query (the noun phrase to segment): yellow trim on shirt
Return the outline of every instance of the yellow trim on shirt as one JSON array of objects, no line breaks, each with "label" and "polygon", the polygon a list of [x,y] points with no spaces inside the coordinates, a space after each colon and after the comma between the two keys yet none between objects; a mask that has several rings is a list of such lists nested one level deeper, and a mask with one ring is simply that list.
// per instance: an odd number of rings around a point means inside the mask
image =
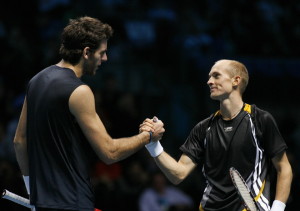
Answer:
[{"label": "yellow trim on shirt", "polygon": [[203,208],[201,203],[200,202],[199,211],[205,211]]},{"label": "yellow trim on shirt", "polygon": [[[250,105],[246,103],[245,102],[244,109],[243,110],[249,113],[250,115],[251,113],[251,105]],[[216,113],[215,111],[214,117],[218,115],[222,115],[221,114],[219,109]]]},{"label": "yellow trim on shirt", "polygon": [[257,202],[260,197],[264,189],[265,185],[265,179],[262,184],[262,186],[260,190],[258,195],[254,198],[255,202],[256,200]]},{"label": "yellow trim on shirt", "polygon": [[249,113],[250,115],[251,113],[251,105],[245,103],[244,110],[245,111]]},{"label": "yellow trim on shirt", "polygon": [[215,111],[214,117],[218,115],[220,115],[220,111],[219,109],[216,113]]}]

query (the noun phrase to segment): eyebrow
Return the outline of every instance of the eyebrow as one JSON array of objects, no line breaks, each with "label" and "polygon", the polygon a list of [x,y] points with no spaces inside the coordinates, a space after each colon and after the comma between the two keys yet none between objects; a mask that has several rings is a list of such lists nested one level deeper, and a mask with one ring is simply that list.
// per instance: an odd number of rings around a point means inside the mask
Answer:
[{"label": "eyebrow", "polygon": [[211,72],[208,74],[208,77],[211,77],[212,75],[221,74],[219,71],[216,70]]},{"label": "eyebrow", "polygon": [[106,49],[102,51],[100,51],[100,55],[101,54],[107,53],[107,49]]}]

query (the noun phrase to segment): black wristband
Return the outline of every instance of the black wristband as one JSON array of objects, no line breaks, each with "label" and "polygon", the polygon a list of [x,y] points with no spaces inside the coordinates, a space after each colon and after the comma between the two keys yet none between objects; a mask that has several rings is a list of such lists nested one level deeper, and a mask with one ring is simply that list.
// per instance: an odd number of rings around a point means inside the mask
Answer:
[{"label": "black wristband", "polygon": [[152,140],[152,134],[153,134],[150,130],[149,133],[150,137],[149,141],[150,139],[149,144]]}]

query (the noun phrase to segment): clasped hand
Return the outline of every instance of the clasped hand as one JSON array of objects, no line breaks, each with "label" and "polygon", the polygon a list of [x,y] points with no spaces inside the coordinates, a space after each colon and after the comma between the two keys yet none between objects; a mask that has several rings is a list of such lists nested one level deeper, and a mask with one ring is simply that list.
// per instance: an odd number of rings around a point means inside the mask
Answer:
[{"label": "clasped hand", "polygon": [[151,141],[157,141],[161,139],[165,131],[163,122],[156,117],[151,118],[153,119],[146,118],[140,126],[139,129],[139,133],[146,132],[152,132],[152,136]]}]

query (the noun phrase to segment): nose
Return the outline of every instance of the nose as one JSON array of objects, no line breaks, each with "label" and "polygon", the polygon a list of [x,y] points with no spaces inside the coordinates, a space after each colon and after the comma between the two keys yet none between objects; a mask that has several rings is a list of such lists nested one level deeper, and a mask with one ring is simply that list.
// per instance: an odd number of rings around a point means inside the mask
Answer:
[{"label": "nose", "polygon": [[101,58],[101,61],[107,61],[108,59],[106,52]]},{"label": "nose", "polygon": [[207,82],[207,85],[211,86],[213,83],[212,78],[210,77]]}]

